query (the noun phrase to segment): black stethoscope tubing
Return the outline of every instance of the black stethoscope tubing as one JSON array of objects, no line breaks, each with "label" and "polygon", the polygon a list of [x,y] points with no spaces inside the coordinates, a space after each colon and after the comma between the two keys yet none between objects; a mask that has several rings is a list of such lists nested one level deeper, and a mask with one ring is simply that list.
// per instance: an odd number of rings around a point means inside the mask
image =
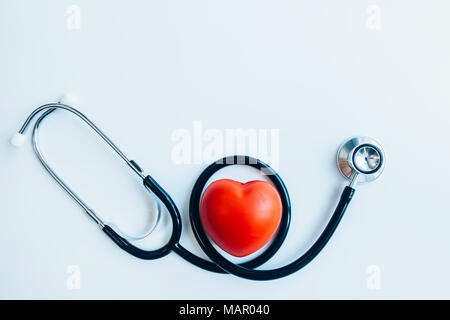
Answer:
[{"label": "black stethoscope tubing", "polygon": [[[176,205],[169,195],[151,176],[147,176],[143,181],[145,187],[156,195],[167,208],[172,220],[172,233],[168,242],[157,250],[145,250],[138,248],[122,237],[106,224],[102,230],[121,248],[132,255],[142,259],[152,260],[163,257],[173,251],[189,262],[205,270],[220,273],[228,273],[251,280],[272,280],[284,277],[296,272],[305,266],[317,256],[327,243],[336,229],[355,191],[352,187],[346,186],[342,193],[337,206],[331,218],[322,233],[310,248],[296,260],[282,267],[268,270],[254,270],[270,259],[278,251],[285,239],[289,228],[291,215],[291,207],[289,195],[284,183],[281,178],[270,166],[259,160],[248,156],[234,156],[221,159],[208,166],[197,179],[191,194],[189,205],[190,220],[194,234],[202,249],[211,261],[201,258],[184,248],[179,242],[182,230],[181,216]],[[211,176],[222,168],[234,164],[244,164],[264,171],[279,193],[283,208],[281,222],[275,237],[263,253],[251,260],[241,264],[235,264],[224,257],[214,248],[203,227],[200,217],[199,206],[202,193],[205,186]]]},{"label": "black stethoscope tubing", "polygon": [[[180,244],[180,239],[182,231],[182,222],[180,213],[175,203],[167,192],[150,176],[145,174],[136,162],[129,160],[111,140],[91,121],[83,114],[77,110],[67,105],[59,103],[51,103],[35,109],[28,117],[19,131],[13,138],[12,143],[18,147],[22,144],[25,137],[24,133],[34,116],[43,112],[36,122],[33,131],[33,146],[36,154],[44,167],[56,181],[86,212],[119,247],[134,256],[142,259],[151,260],[161,258],[173,251],[189,262],[205,270],[220,273],[229,273],[243,278],[255,280],[271,280],[281,278],[291,274],[304,267],[316,257],[330,239],[337,227],[355,191],[352,183],[343,190],[338,204],[331,218],[322,233],[309,249],[297,259],[282,267],[269,270],[254,270],[270,259],[279,250],[285,239],[290,225],[291,213],[291,207],[289,195],[284,183],[279,175],[270,166],[259,160],[248,156],[232,156],[221,159],[208,166],[199,177],[194,185],[189,202],[189,214],[193,232],[202,249],[211,261],[202,258],[192,253]],[[155,250],[145,250],[137,247],[121,236],[109,225],[105,224],[88,206],[56,173],[45,160],[39,150],[37,139],[37,132],[41,121],[56,109],[63,109],[73,113],[86,123],[142,178],[145,188],[162,202],[169,212],[172,222],[172,233],[167,243]],[[273,240],[259,256],[241,264],[236,264],[228,260],[217,251],[209,239],[203,227],[200,217],[199,205],[203,190],[211,176],[222,168],[237,164],[244,164],[259,170],[268,177],[279,193],[282,204],[282,215],[280,225]],[[380,162],[376,171],[381,167],[382,159],[380,151]],[[353,139],[348,141],[353,144]]]}]

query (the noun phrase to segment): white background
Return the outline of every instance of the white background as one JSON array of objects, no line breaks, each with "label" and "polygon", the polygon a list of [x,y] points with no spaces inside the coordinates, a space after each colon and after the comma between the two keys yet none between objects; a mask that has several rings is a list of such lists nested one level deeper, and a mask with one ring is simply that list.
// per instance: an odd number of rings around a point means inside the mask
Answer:
[{"label": "white background", "polygon": [[[450,206],[449,202],[450,122],[450,26],[448,1],[358,1],[181,1],[34,1],[0,0],[0,189],[1,201],[0,262],[0,298],[256,298],[450,298]],[[335,149],[346,138],[357,135],[373,136],[382,144],[387,155],[386,170],[377,182],[359,186],[347,214],[327,247],[310,265],[290,277],[270,282],[254,282],[227,275],[210,274],[191,265],[173,253],[157,261],[137,260],[114,245],[44,171],[33,153],[28,139],[22,150],[16,150],[6,142],[33,109],[42,104],[55,101],[67,90],[80,95],[79,107],[171,194],[183,213],[184,228],[181,244],[201,254],[188,225],[187,208],[191,187],[206,163],[177,165],[171,159],[173,131],[182,128],[192,131],[194,120],[200,120],[205,128],[280,129],[279,172],[289,189],[293,207],[293,221],[283,249],[263,268],[282,266],[306,251],[324,226],[345,182],[334,166]],[[146,222],[147,196],[138,178],[85,126],[69,114],[59,112],[44,121],[41,137],[43,149],[55,168],[102,217],[121,226],[126,231],[138,233]],[[81,9],[81,29],[68,30],[66,7],[76,3]],[[165,214],[161,228],[151,240],[140,244],[151,249],[166,239],[171,226]],[[79,266],[81,289],[70,290],[68,266]],[[257,176],[249,170],[231,169],[219,175],[245,180]],[[380,288],[369,287],[372,266],[379,268]],[[380,9],[380,29],[373,28],[370,5]]]}]

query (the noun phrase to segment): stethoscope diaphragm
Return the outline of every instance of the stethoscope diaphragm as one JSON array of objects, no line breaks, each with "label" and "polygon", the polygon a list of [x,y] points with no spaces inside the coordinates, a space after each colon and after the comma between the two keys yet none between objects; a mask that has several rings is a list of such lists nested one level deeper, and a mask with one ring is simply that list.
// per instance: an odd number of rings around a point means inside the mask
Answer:
[{"label": "stethoscope diaphragm", "polygon": [[370,182],[378,178],[384,170],[385,162],[385,157],[384,152],[380,144],[374,139],[367,137],[354,137],[344,142],[339,148],[337,154],[337,165],[339,170],[344,177],[348,179],[357,179],[358,183]]}]

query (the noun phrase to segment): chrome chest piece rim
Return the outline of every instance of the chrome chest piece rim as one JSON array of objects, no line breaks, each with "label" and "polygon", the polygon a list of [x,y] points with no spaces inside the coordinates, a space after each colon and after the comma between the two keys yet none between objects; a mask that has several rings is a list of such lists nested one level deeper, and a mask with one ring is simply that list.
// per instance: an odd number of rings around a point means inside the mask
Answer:
[{"label": "chrome chest piece rim", "polygon": [[350,179],[356,174],[357,174],[358,183],[370,182],[378,178],[384,170],[385,162],[385,154],[380,144],[372,138],[366,137],[354,137],[343,143],[339,148],[337,154],[337,165],[341,173],[345,178]]}]

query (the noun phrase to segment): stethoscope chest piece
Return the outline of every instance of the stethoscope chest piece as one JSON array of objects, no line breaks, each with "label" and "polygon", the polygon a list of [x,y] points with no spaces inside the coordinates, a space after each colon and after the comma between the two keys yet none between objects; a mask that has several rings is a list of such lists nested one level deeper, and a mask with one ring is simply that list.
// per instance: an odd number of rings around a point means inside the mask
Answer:
[{"label": "stethoscope chest piece", "polygon": [[342,175],[347,179],[351,179],[356,175],[359,183],[369,182],[378,178],[384,170],[385,160],[385,155],[383,150],[379,143],[372,138],[364,137],[354,137],[343,143],[338,150],[337,155],[337,165]]}]

